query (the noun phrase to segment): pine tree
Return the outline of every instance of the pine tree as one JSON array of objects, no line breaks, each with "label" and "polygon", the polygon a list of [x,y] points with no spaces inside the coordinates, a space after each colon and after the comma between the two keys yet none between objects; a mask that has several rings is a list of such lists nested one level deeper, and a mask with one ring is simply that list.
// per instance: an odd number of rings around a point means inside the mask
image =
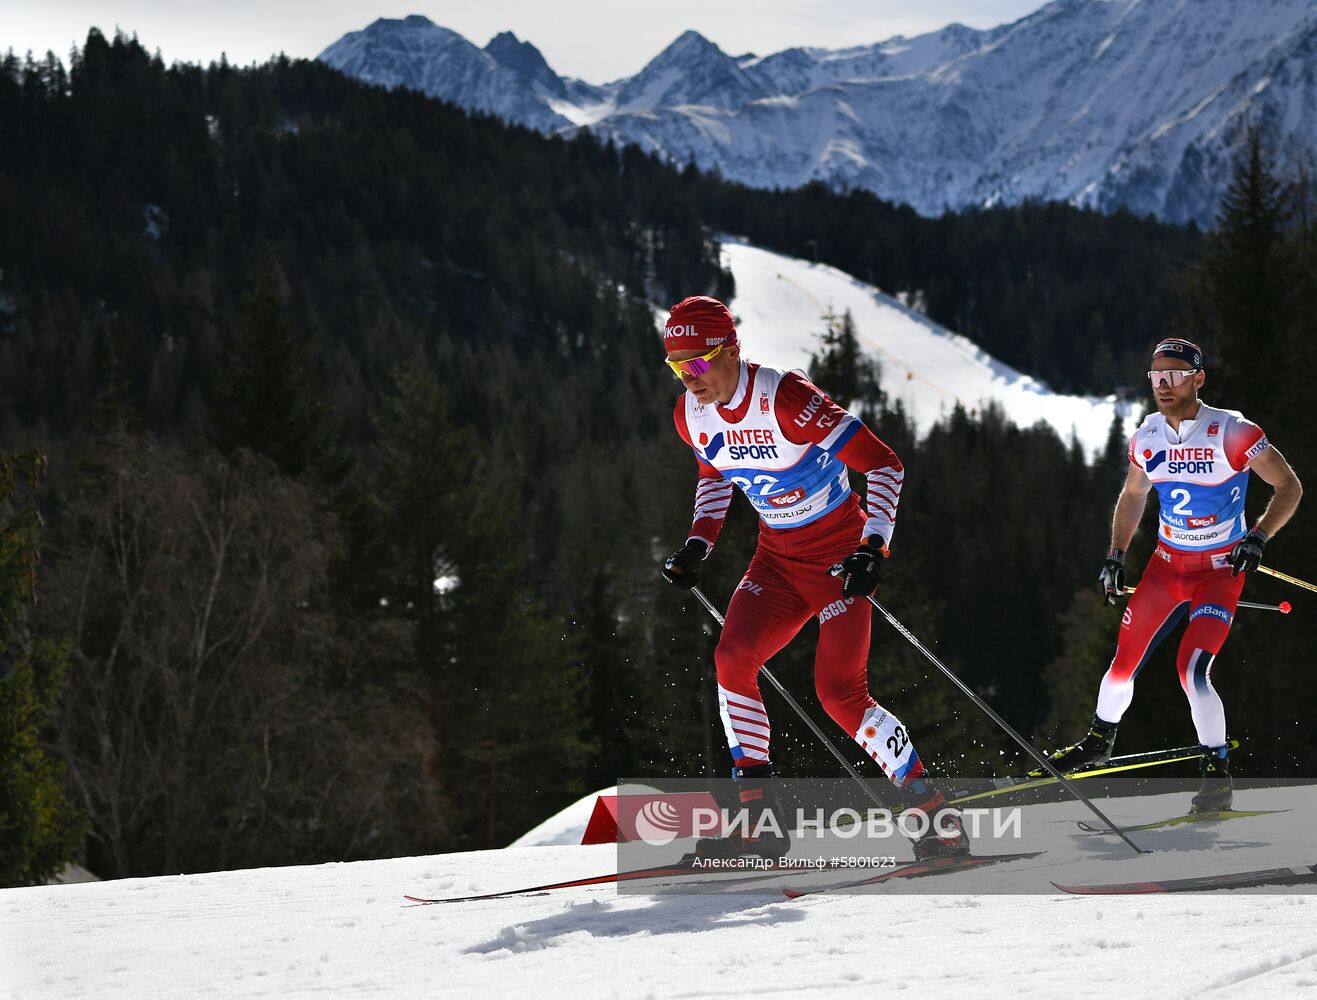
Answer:
[{"label": "pine tree", "polygon": [[884,408],[885,399],[880,388],[876,363],[861,351],[853,317],[849,309],[840,317],[830,310],[823,316],[824,330],[819,336],[819,351],[811,356],[810,369],[812,380],[843,408],[861,410],[871,413],[879,412]]},{"label": "pine tree", "polygon": [[51,640],[32,636],[27,624],[27,613],[36,600],[37,568],[40,561],[41,517],[32,505],[16,503],[21,479],[34,487],[45,472],[45,459],[38,451],[23,455],[0,455],[0,887],[41,883],[76,857],[84,827],[83,818],[64,796],[64,765],[40,744],[56,715],[68,660],[66,648]]},{"label": "pine tree", "polygon": [[1119,489],[1123,483],[1129,466],[1129,448],[1131,437],[1126,431],[1125,418],[1118,409],[1113,415],[1104,447],[1098,458],[1096,487],[1100,488],[1109,483],[1113,490]]},{"label": "pine tree", "polygon": [[[1200,288],[1209,304],[1224,376],[1209,398],[1241,411],[1264,428],[1271,443],[1285,456],[1301,479],[1311,478],[1317,459],[1308,418],[1311,372],[1317,363],[1317,323],[1312,310],[1317,301],[1317,271],[1313,266],[1311,199],[1304,176],[1286,177],[1262,131],[1254,127],[1249,133],[1209,242]],[[1312,638],[1303,628],[1284,628],[1255,614],[1239,612],[1228,643],[1214,663],[1213,680],[1225,703],[1231,735],[1244,739],[1250,751],[1286,770],[1312,759],[1312,745],[1293,738],[1295,720],[1307,718],[1317,703],[1317,686],[1308,672],[1291,667],[1306,661]],[[1306,499],[1293,520],[1269,545],[1264,563],[1282,567],[1310,565],[1317,552],[1317,523]],[[1271,491],[1254,476],[1248,499],[1248,519],[1255,521]],[[1274,581],[1250,579],[1245,594],[1252,599],[1279,600]],[[1266,684],[1242,682],[1243,673],[1261,669],[1269,673]]]},{"label": "pine tree", "polygon": [[446,398],[430,370],[416,365],[397,377],[395,390],[378,415],[378,490],[387,518],[394,569],[386,599],[412,630],[413,646],[410,667],[420,679],[431,740],[421,780],[422,824],[443,846],[495,846],[577,793],[587,749],[582,739],[584,678],[577,646],[531,594],[526,581],[526,546],[518,531],[520,512],[514,493],[490,477],[479,458],[477,438],[453,420]]},{"label": "pine tree", "polygon": [[321,470],[334,459],[326,430],[327,407],[316,400],[309,376],[306,338],[294,320],[279,288],[279,274],[269,261],[255,270],[243,300],[241,325],[226,348],[217,383],[216,400],[211,412],[211,435],[213,443],[225,454],[242,447],[272,459],[281,471],[294,477]]},{"label": "pine tree", "polygon": [[[580,796],[585,762],[592,748],[585,742],[587,685],[579,639],[555,621],[525,587],[526,550],[517,533],[517,509],[507,504],[484,507],[457,546],[456,570],[459,581],[451,596],[451,671],[442,692],[451,709],[444,739],[452,765],[444,777],[453,808],[458,843],[489,848],[500,847]],[[494,484],[489,495],[507,495]]]},{"label": "pine tree", "polygon": [[442,831],[451,826],[448,813],[454,799],[448,792],[445,770],[453,766],[444,756],[449,721],[458,715],[446,693],[452,671],[451,638],[446,629],[447,593],[458,583],[456,549],[467,507],[463,503],[464,487],[471,481],[464,459],[475,454],[471,435],[453,426],[447,402],[432,374],[416,365],[396,376],[395,388],[374,420],[380,438],[377,448],[377,491],[387,523],[384,533],[391,572],[387,574],[384,601],[408,626],[412,635],[411,668],[419,677],[429,731],[423,775],[419,776],[421,811],[419,826],[442,844]]},{"label": "pine tree", "polygon": [[[1294,208],[1289,187],[1279,176],[1261,130],[1250,126],[1241,156],[1218,213],[1217,225],[1208,242],[1203,272],[1203,290],[1214,313],[1215,333],[1209,356],[1210,376],[1233,408],[1255,413],[1260,405],[1295,405],[1301,403],[1306,367],[1292,352],[1298,347],[1306,357],[1313,350],[1295,340],[1293,327],[1302,284],[1298,255],[1290,239]],[[1265,385],[1256,378],[1261,372],[1268,373]]]},{"label": "pine tree", "polygon": [[1107,607],[1093,584],[1076,592],[1070,606],[1061,617],[1062,645],[1060,654],[1044,667],[1043,676],[1048,704],[1048,715],[1039,732],[1038,746],[1056,748],[1071,744],[1082,736],[1094,714],[1099,682],[1114,653],[1120,610]]}]

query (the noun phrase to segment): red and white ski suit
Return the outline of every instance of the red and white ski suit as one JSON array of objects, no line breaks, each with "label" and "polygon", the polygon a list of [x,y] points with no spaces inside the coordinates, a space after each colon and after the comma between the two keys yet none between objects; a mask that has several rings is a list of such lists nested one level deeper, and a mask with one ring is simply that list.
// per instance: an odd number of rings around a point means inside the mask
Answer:
[{"label": "red and white ski suit", "polygon": [[1189,623],[1178,647],[1177,662],[1180,684],[1188,699],[1199,743],[1216,748],[1226,743],[1225,708],[1211,681],[1211,667],[1229,633],[1246,575],[1232,576],[1227,557],[1233,545],[1247,533],[1244,508],[1251,461],[1271,446],[1261,428],[1238,413],[1201,404],[1195,419],[1181,421],[1178,431],[1171,428],[1159,412],[1149,415],[1130,440],[1129,460],[1145,472],[1158,494],[1160,506],[1158,544],[1123,614],[1116,653],[1101,683],[1096,714],[1103,721],[1118,723],[1132,700],[1134,682],[1150,654],[1188,612]]},{"label": "red and white ski suit", "polygon": [[[757,680],[761,666],[792,639],[811,616],[818,616],[821,631],[814,664],[817,696],[828,714],[873,757],[899,788],[925,773],[902,722],[872,699],[865,679],[872,610],[867,601],[843,598],[840,582],[828,570],[854,551],[862,538],[878,534],[884,543],[890,542],[904,473],[898,457],[866,427],[800,374],[743,362],[736,391],[729,403],[700,406],[688,392],[678,401],[674,416],[679,435],[695,452],[699,472],[691,537],[715,545],[735,487],[742,490],[761,518],[757,551],[730,603],[715,656],[721,714],[734,762],[745,766],[769,762],[771,729]],[[864,511],[849,485],[847,468],[864,473],[868,488]]]}]

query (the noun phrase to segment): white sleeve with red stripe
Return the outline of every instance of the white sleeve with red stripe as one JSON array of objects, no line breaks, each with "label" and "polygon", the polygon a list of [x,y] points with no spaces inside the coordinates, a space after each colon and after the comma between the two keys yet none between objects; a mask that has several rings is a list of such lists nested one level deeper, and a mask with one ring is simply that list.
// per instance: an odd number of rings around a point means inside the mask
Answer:
[{"label": "white sleeve with red stripe", "polygon": [[[865,525],[863,537],[868,538],[875,534],[880,536],[885,544],[890,544],[894,528],[895,517],[904,473],[899,463],[894,466],[887,466],[871,469],[866,472],[867,488],[866,508],[869,518]],[[853,468],[859,467],[847,462]]]},{"label": "white sleeve with red stripe", "polygon": [[[693,521],[688,538],[702,540],[711,552],[719,534],[732,498],[734,486],[717,469],[696,457],[699,476],[696,488]],[[693,447],[685,417],[685,396],[679,399],[674,412],[674,419],[679,435],[687,445]]]},{"label": "white sleeve with red stripe", "polygon": [[696,489],[693,522],[688,537],[704,541],[711,551],[720,531],[732,498],[733,484],[724,478],[711,467],[700,461],[700,476]]},{"label": "white sleeve with red stripe", "polygon": [[893,450],[879,439],[858,419],[839,406],[817,387],[796,372],[787,372],[782,378],[776,398],[776,410],[779,424],[790,439],[799,443],[809,442],[827,450],[850,468],[865,475],[867,485],[866,510],[868,515],[863,532],[864,539],[878,534],[884,544],[890,544],[904,475],[903,467]]}]

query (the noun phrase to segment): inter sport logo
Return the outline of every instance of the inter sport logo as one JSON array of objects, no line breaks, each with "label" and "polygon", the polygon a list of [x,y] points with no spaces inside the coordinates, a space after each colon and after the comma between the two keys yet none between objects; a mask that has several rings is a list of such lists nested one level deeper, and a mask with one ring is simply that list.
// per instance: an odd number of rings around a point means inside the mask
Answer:
[{"label": "inter sport logo", "polygon": [[724,434],[720,432],[713,437],[707,444],[703,444],[704,435],[701,435],[704,458],[707,463],[712,464],[724,446]]}]

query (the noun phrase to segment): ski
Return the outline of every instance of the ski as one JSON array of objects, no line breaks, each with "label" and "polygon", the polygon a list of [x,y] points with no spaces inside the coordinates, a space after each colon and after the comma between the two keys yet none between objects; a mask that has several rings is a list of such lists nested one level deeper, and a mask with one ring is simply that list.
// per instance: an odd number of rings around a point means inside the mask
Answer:
[{"label": "ski", "polygon": [[[1198,759],[1202,756],[1202,748],[1196,745],[1166,750],[1147,752],[1112,758],[1101,766],[1066,774],[1067,779],[1072,781],[1108,776],[1124,772],[1158,765]],[[980,785],[957,789],[946,796],[950,804],[958,805],[1009,792],[1026,790],[1058,783],[1058,779],[1049,775],[1038,777],[1035,773],[1019,777],[991,779]],[[1233,739],[1228,742],[1232,750],[1239,746],[1239,740]]]},{"label": "ski", "polygon": [[797,899],[805,896],[879,884],[896,879],[915,878],[980,867],[1002,862],[1021,860],[1040,856],[1044,851],[1033,851],[1007,854],[933,858],[922,862],[914,862],[860,879],[835,884],[803,889],[784,888],[782,893],[791,899]]},{"label": "ski", "polygon": [[1317,864],[1308,866],[1268,869],[1248,872],[1153,881],[1098,885],[1065,885],[1051,883],[1057,888],[1067,893],[1105,895],[1170,893],[1270,886],[1289,886],[1317,882]]},{"label": "ski", "polygon": [[[1221,810],[1197,813],[1192,813],[1137,825],[1120,827],[1125,832],[1132,832],[1177,826],[1178,825],[1205,822],[1214,822],[1237,818],[1275,814],[1291,810]],[[1109,834],[1114,831],[1094,826],[1084,821],[1079,821],[1078,825],[1082,831],[1094,834]]]},{"label": "ski", "polygon": [[[710,877],[720,885],[731,885],[758,879],[821,871],[818,867],[777,866],[739,869],[735,868],[713,868],[706,865],[698,867],[684,859],[674,864],[604,874],[528,887],[465,896],[442,898],[427,898],[404,894],[404,899],[411,903],[423,905],[470,902],[544,893],[565,889],[664,878],[680,878],[684,881],[686,877],[702,875]],[[739,879],[722,879],[717,876],[736,873],[742,870],[747,874]],[[825,870],[840,868],[844,865],[830,865]]]},{"label": "ski", "polygon": [[476,901],[553,891],[563,889],[621,882],[649,878],[674,876],[688,873],[694,870],[691,866],[679,864],[658,866],[621,872],[616,872],[528,887],[465,896],[445,898],[428,898],[404,895],[405,900],[419,904],[455,903]]}]

